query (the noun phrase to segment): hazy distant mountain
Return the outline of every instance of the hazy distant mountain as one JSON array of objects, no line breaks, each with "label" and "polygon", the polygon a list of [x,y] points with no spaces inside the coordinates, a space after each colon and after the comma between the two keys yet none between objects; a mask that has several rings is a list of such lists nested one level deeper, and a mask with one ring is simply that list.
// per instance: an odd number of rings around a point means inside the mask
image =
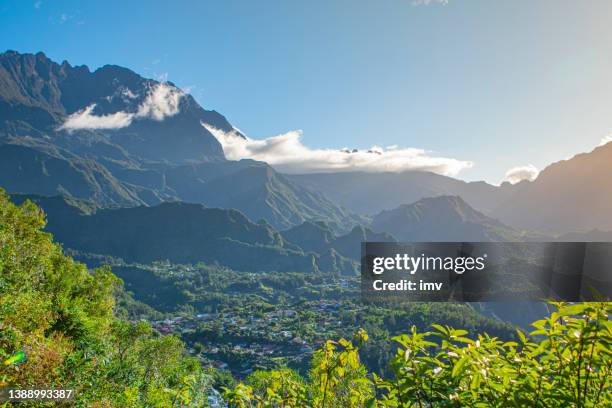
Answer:
[{"label": "hazy distant mountain", "polygon": [[597,228],[601,230],[612,230],[612,183],[610,178],[612,174],[612,142],[594,149],[591,153],[579,154],[570,159],[555,163],[545,168],[533,182],[526,183],[511,196],[504,201],[492,214],[510,225],[551,233],[567,233],[575,231],[587,231]]},{"label": "hazy distant mountain", "polygon": [[362,214],[374,214],[425,198],[446,195],[459,196],[472,207],[515,228],[526,229],[547,234],[561,234],[599,229],[612,231],[612,184],[609,179],[612,172],[612,142],[590,152],[577,155],[573,158],[555,163],[544,169],[533,182],[523,181],[517,184],[503,183],[500,187],[481,182],[466,182],[431,173],[414,171],[401,173],[366,173],[356,172],[311,174],[288,176],[293,180],[302,185],[320,192],[341,205]]},{"label": "hazy distant mountain", "polygon": [[268,224],[254,224],[241,213],[235,210],[208,208],[198,204],[175,203],[164,203],[156,206],[108,209],[101,209],[90,203],[58,196],[50,197],[17,195],[11,198],[18,204],[28,198],[41,206],[47,215],[48,223],[46,229],[68,248],[86,253],[113,256],[129,262],[148,263],[159,260],[167,260],[177,263],[192,263],[203,262],[222,265],[241,271],[281,271],[355,273],[355,264],[338,254],[327,251],[320,253],[304,252],[301,248],[285,245],[282,236]]},{"label": "hazy distant mountain", "polygon": [[518,188],[507,183],[502,187],[498,187],[482,182],[467,182],[429,172],[419,171],[407,171],[399,173],[384,172],[380,173],[350,172],[308,174],[287,176],[292,180],[311,189],[319,191],[332,200],[345,207],[360,214],[375,214],[383,210],[389,210],[401,205],[414,202],[423,198],[444,195],[455,195],[461,197],[472,206],[483,212],[488,212],[496,208]]},{"label": "hazy distant mountain", "polygon": [[144,78],[126,68],[107,65],[92,72],[85,66],[73,66],[66,62],[58,65],[41,53],[34,55],[9,51],[0,55],[0,185],[10,192],[49,195],[60,194],[93,201],[102,205],[136,206],[144,204],[153,205],[170,200],[202,203],[208,206],[238,209],[253,220],[264,219],[276,228],[287,228],[309,220],[324,220],[340,230],[351,228],[360,218],[317,193],[296,184],[264,163],[249,160],[237,162],[226,161],[220,144],[203,124],[242,135],[218,112],[205,110],[190,96],[171,84]]},{"label": "hazy distant mountain", "polygon": [[486,216],[468,205],[462,198],[455,196],[441,196],[422,199],[412,204],[402,205],[395,209],[381,212],[373,218],[371,228],[376,231],[384,231],[390,233],[401,241],[411,242],[478,241],[515,241],[535,238],[507,226],[496,220]]}]

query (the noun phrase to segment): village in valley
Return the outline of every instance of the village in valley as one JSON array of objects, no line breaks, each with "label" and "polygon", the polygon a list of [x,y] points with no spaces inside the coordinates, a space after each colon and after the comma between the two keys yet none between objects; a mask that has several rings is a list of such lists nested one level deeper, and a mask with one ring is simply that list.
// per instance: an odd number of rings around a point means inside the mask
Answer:
[{"label": "village in valley", "polygon": [[[220,313],[202,313],[191,316],[178,316],[152,322],[153,328],[163,334],[178,334],[187,342],[190,352],[197,356],[204,365],[209,365],[222,370],[230,370],[234,376],[245,376],[253,372],[253,367],[268,367],[280,364],[299,365],[309,360],[313,352],[323,344],[326,338],[324,333],[337,332],[342,325],[341,302],[337,300],[320,300],[301,305],[299,311],[291,308],[282,307],[272,311],[249,315],[231,311]],[[357,312],[355,309],[344,309],[345,313]],[[309,318],[316,315],[314,322]]]}]

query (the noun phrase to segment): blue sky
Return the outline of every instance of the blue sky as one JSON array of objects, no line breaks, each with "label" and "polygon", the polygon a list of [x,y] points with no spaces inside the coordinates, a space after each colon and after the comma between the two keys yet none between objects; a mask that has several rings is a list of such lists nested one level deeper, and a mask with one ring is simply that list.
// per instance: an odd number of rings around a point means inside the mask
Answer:
[{"label": "blue sky", "polygon": [[593,148],[612,130],[612,3],[608,1],[447,1],[331,1],[146,1],[0,1],[0,50],[12,49],[22,52],[43,51],[52,59],[95,68],[110,63],[125,66],[149,78],[167,75],[169,80],[190,91],[205,108],[222,112],[233,124],[256,140],[301,129],[301,142],[311,148],[364,148],[393,145],[424,149],[432,155],[474,162],[473,167],[459,172],[459,177],[468,180],[482,179],[498,183],[510,167],[532,164],[540,169],[550,163]]}]

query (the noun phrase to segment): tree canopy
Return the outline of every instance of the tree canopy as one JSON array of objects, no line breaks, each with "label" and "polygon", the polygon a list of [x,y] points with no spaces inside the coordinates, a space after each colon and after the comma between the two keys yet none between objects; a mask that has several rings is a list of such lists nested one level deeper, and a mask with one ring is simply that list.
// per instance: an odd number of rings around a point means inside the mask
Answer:
[{"label": "tree canopy", "polygon": [[[106,267],[92,272],[63,253],[61,247],[53,241],[51,235],[42,231],[45,224],[43,211],[29,201],[17,207],[9,201],[7,195],[0,189],[0,362],[0,386],[40,387],[74,389],[76,406],[205,406],[209,378],[197,360],[186,356],[182,342],[174,336],[159,336],[145,323],[132,323],[115,318],[115,298],[122,284]],[[25,355],[21,361],[11,362],[10,356]]]}]

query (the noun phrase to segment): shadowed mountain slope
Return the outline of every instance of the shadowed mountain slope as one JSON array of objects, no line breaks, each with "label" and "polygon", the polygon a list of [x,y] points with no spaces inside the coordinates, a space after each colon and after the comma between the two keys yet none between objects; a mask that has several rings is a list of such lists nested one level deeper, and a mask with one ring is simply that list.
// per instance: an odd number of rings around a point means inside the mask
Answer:
[{"label": "shadowed mountain slope", "polygon": [[359,261],[361,257],[361,243],[366,241],[373,242],[395,242],[394,237],[386,233],[376,233],[368,228],[361,225],[354,227],[351,231],[346,234],[337,236],[327,224],[319,222],[317,223],[306,222],[302,224],[280,233],[285,240],[294,244],[305,250],[320,253],[327,251],[332,250],[343,256],[354,260]]},{"label": "shadowed mountain slope", "polygon": [[514,241],[530,239],[535,239],[535,236],[518,231],[505,225],[500,222],[485,215],[469,206],[462,198],[455,196],[441,196],[419,200],[412,204],[404,205],[392,210],[381,212],[373,218],[371,228],[376,231],[384,231],[390,233],[401,241],[411,242],[460,241]]},{"label": "shadowed mountain slope", "polygon": [[608,143],[588,153],[579,154],[570,159],[555,163],[545,168],[533,182],[527,183],[493,212],[494,216],[512,225],[539,231],[558,234],[593,230],[597,228],[603,230],[612,230],[612,183],[610,179],[612,172],[612,143]]},{"label": "shadowed mountain slope", "polygon": [[324,251],[320,253],[306,252],[294,245],[286,245],[282,236],[268,224],[255,224],[238,211],[229,209],[207,208],[199,204],[189,204],[178,202],[171,202],[149,207],[145,206],[126,208],[103,209],[89,202],[58,196],[53,197],[13,195],[12,200],[18,204],[29,198],[46,212],[48,223],[46,229],[53,234],[65,247],[86,253],[113,256],[129,262],[149,263],[166,260],[176,263],[195,263],[202,262],[226,266],[239,271],[279,271],[355,273],[355,265],[339,254]]}]

